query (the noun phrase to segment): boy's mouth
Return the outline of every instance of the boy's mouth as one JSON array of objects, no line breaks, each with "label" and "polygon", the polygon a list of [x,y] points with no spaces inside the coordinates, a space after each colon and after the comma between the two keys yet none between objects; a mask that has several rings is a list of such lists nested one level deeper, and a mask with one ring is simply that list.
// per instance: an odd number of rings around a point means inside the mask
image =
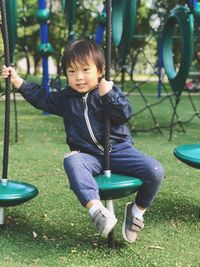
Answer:
[{"label": "boy's mouth", "polygon": [[84,88],[86,85],[86,83],[79,83],[81,84],[77,84],[75,85],[79,88]]}]

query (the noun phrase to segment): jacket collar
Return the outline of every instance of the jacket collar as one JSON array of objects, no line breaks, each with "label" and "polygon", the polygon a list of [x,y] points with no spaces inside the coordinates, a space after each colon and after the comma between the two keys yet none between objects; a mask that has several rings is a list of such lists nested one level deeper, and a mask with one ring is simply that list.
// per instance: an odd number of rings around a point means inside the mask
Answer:
[{"label": "jacket collar", "polygon": [[[66,86],[65,91],[68,96],[74,96],[81,97],[87,94],[85,93],[80,93],[72,89],[71,86]],[[97,87],[92,90],[88,92],[90,93],[97,90],[98,87]]]}]

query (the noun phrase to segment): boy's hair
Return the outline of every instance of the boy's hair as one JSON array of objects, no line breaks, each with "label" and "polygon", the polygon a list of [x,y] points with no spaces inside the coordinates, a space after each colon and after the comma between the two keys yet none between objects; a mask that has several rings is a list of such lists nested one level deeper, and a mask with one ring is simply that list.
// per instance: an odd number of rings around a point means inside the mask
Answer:
[{"label": "boy's hair", "polygon": [[105,64],[105,60],[104,53],[102,49],[95,41],[91,40],[80,40],[73,43],[67,48],[65,50],[62,57],[62,67],[64,75],[67,76],[66,72],[67,68],[71,67],[73,63],[79,62],[80,63],[87,63],[88,60],[92,57],[96,66],[98,70],[98,71],[103,72],[104,70]]}]

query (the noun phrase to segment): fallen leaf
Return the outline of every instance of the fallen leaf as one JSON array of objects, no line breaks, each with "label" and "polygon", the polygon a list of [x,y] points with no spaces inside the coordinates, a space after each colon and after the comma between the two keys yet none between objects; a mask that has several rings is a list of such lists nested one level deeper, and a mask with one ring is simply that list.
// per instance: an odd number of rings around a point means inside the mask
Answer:
[{"label": "fallen leaf", "polygon": [[37,238],[38,235],[37,234],[34,230],[32,233],[34,238]]},{"label": "fallen leaf", "polygon": [[156,246],[149,246],[149,248],[161,250],[164,248],[159,246],[154,245]]}]

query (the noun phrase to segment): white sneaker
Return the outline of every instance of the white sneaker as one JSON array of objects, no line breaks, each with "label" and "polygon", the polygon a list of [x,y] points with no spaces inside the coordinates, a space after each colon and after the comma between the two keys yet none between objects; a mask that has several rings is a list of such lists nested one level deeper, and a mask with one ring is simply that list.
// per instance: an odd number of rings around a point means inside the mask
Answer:
[{"label": "white sneaker", "polygon": [[136,218],[132,215],[132,209],[133,203],[129,202],[130,203],[127,203],[125,207],[124,220],[122,228],[122,233],[124,240],[130,243],[134,243],[136,240],[138,236],[138,232],[143,228],[144,228],[144,222]]},{"label": "white sneaker", "polygon": [[98,230],[101,236],[106,238],[108,235],[112,230],[116,224],[117,222],[117,220],[114,214],[109,211],[108,209],[103,206],[101,207],[99,207],[95,212],[92,217],[93,222],[95,226]]}]

